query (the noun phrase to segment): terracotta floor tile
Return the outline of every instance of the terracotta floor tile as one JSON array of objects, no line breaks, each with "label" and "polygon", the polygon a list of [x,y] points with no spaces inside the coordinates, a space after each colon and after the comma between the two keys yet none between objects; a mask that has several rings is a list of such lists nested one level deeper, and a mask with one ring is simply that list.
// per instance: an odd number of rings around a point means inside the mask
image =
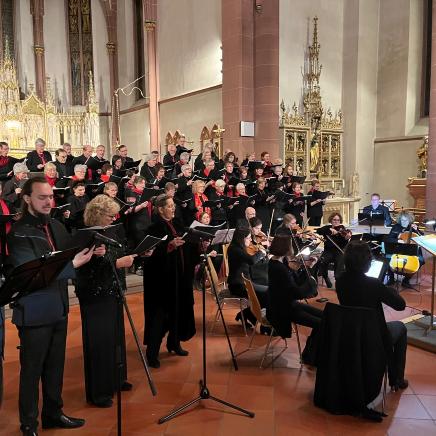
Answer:
[{"label": "terracotta floor tile", "polygon": [[398,419],[394,418],[388,431],[388,436],[434,436],[436,433],[436,426],[435,422],[428,420],[404,419]]},{"label": "terracotta floor tile", "polygon": [[[422,404],[419,400],[417,396],[413,395],[402,395],[398,400],[395,411],[393,415],[396,418],[421,419],[431,419],[431,417]],[[392,404],[389,398],[387,405],[389,413],[392,409],[391,410]]]}]

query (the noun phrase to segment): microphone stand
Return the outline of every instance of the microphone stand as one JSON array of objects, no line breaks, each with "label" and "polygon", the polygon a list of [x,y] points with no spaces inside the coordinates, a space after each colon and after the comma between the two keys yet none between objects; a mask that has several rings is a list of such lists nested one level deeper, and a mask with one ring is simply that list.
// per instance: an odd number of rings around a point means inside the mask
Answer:
[{"label": "microphone stand", "polygon": [[[206,334],[206,321],[205,280],[203,280],[202,287],[202,344],[203,348],[202,357],[202,378],[199,382],[200,390],[199,395],[195,398],[175,409],[167,415],[159,419],[157,423],[162,424],[177,416],[186,409],[195,404],[199,405],[202,400],[210,399],[216,402],[238,411],[247,416],[253,418],[255,414],[238,406],[211,395],[207,385],[207,368],[206,355],[207,351]],[[203,249],[203,257],[202,261],[210,274],[210,271],[208,266],[206,250],[204,246],[204,239],[200,236],[200,244]],[[236,365],[236,361],[231,347],[225,323],[223,322],[233,359],[234,365]],[[223,315],[220,309],[220,313],[223,321]],[[212,288],[214,289],[213,283],[211,283]],[[214,290],[215,294],[216,297],[216,290]]]},{"label": "microphone stand", "polygon": [[157,395],[157,391],[153,381],[141,347],[138,336],[124,293],[122,284],[116,268],[116,258],[110,262],[111,264],[112,270],[117,283],[117,297],[118,303],[116,319],[116,336],[115,340],[117,373],[116,379],[117,391],[117,435],[120,436],[122,433],[122,412],[121,389],[121,383],[122,373],[124,365],[121,353],[121,331],[123,308],[126,312],[141,360],[148,380],[149,386],[153,396]]}]

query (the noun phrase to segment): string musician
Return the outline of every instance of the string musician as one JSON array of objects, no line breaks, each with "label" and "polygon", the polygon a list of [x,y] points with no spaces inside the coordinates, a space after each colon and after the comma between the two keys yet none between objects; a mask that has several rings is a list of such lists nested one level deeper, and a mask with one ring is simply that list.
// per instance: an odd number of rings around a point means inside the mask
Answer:
[{"label": "string musician", "polygon": [[343,254],[345,246],[346,246],[351,238],[352,233],[344,227],[342,215],[340,213],[334,212],[328,217],[329,224],[322,227],[317,230],[318,234],[324,237],[324,251],[321,257],[319,267],[319,273],[324,279],[327,287],[331,288],[332,284],[328,276],[328,267],[330,263],[334,263],[334,274],[336,279],[343,268]]},{"label": "string musician", "polygon": [[[401,211],[397,217],[397,223],[392,226],[391,230],[386,239],[386,242],[397,243],[414,243],[410,238],[423,235],[423,233],[414,222],[415,218],[413,214],[407,211]],[[414,274],[404,274],[402,285],[406,287],[410,287],[410,279]],[[424,259],[421,250],[419,249],[418,253],[419,269],[424,263]],[[394,276],[392,269],[389,269],[389,278],[388,285],[393,284]]]}]

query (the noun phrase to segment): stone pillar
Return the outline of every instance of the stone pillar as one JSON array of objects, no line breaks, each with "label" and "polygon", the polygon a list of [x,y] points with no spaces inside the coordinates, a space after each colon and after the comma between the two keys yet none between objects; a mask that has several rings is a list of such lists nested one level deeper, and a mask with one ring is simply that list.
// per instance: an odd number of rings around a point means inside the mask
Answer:
[{"label": "stone pillar", "polygon": [[157,0],[143,0],[143,12],[146,35],[147,46],[146,55],[148,62],[148,77],[149,99],[149,115],[150,137],[150,151],[156,150],[160,151],[160,133],[159,110],[159,90],[158,71],[157,50],[156,45],[157,37],[156,33],[157,17]]},{"label": "stone pillar", "polygon": [[46,88],[45,60],[44,37],[43,25],[44,9],[44,0],[31,0],[30,5],[30,10],[33,22],[33,38],[34,48],[35,64],[36,92],[39,98],[45,102]]},{"label": "stone pillar", "polygon": [[255,113],[255,137],[254,144],[256,155],[260,158],[261,151],[269,151],[272,158],[281,156],[278,125],[279,121],[279,0],[270,0],[264,1],[256,0],[257,7],[254,16],[254,91]]},{"label": "stone pillar", "polygon": [[119,106],[114,98],[114,93],[119,87],[118,61],[117,38],[117,2],[103,0],[102,3],[105,16],[108,36],[108,41],[106,45],[108,51],[109,63],[110,84],[111,108],[112,113],[111,126],[111,147],[113,155],[116,151],[116,148],[119,143],[119,134],[120,130],[118,112],[119,114]]},{"label": "stone pillar", "polygon": [[436,7],[433,5],[432,20],[432,42],[431,65],[431,80],[430,103],[429,128],[429,137],[427,174],[426,195],[426,215],[431,218],[436,217]]},{"label": "stone pillar", "polygon": [[253,0],[222,0],[222,35],[223,69],[222,103],[224,135],[223,134],[224,148],[230,148],[243,160],[245,153],[254,151],[254,138],[248,137],[240,137],[240,121],[255,121],[254,104],[254,4]]}]

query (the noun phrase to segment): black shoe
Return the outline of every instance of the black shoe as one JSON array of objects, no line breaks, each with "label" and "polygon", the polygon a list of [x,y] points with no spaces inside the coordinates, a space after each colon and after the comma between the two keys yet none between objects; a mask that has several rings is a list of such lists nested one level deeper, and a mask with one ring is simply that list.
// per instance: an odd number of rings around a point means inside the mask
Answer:
[{"label": "black shoe", "polygon": [[160,362],[158,358],[154,358],[147,356],[147,360],[148,366],[152,367],[153,368],[160,368]]},{"label": "black shoe", "polygon": [[90,403],[95,406],[101,408],[108,408],[112,406],[113,404],[113,400],[109,398],[107,399],[96,401],[91,401]]},{"label": "black shoe", "polygon": [[402,286],[406,288],[410,288],[411,287],[410,280],[408,277],[404,277],[402,281]]},{"label": "black shoe", "polygon": [[38,436],[38,433],[34,430],[29,427],[25,426],[27,427],[25,427],[21,429],[22,433],[23,436]]},{"label": "black shoe", "polygon": [[398,382],[393,385],[391,385],[391,390],[395,392],[399,390],[399,389],[403,390],[407,389],[408,385],[408,380],[404,379]]},{"label": "black shoe", "polygon": [[121,386],[121,391],[131,391],[133,386],[132,384],[127,381],[124,381]]},{"label": "black shoe", "polygon": [[180,343],[175,346],[176,345],[171,345],[167,343],[167,345],[166,346],[169,353],[173,352],[177,355],[182,356],[188,356],[189,354],[190,353],[186,350],[182,349],[182,346],[181,348]]},{"label": "black shoe", "polygon": [[85,419],[69,417],[62,413],[59,417],[55,418],[42,416],[42,429],[58,428],[62,428],[69,429],[82,427],[85,423]]},{"label": "black shoe", "polygon": [[[253,328],[253,326],[248,319],[244,316],[245,327],[247,330]],[[240,321],[243,325],[243,322],[241,312],[240,312],[236,315],[235,319],[236,321]]]},{"label": "black shoe", "polygon": [[383,420],[383,414],[377,411],[372,409],[366,408],[366,410],[365,408],[361,414],[361,417],[368,420],[375,422],[381,423]]},{"label": "black shoe", "polygon": [[271,335],[271,331],[272,331],[271,327],[267,327],[262,325],[260,327],[260,334],[269,336]]}]

